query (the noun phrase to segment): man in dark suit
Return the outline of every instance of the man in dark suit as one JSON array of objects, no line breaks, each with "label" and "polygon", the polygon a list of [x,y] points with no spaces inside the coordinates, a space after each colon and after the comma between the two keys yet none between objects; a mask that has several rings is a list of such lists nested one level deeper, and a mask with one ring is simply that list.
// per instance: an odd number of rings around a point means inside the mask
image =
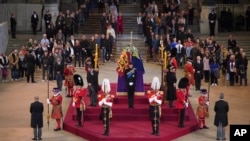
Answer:
[{"label": "man in dark suit", "polygon": [[28,84],[31,77],[31,82],[34,83],[35,83],[34,77],[35,67],[36,62],[33,50],[31,49],[30,48],[29,53],[27,56],[27,82]]},{"label": "man in dark suit", "polygon": [[36,11],[34,11],[31,17],[31,21],[33,33],[35,36],[37,33],[37,26],[39,19],[37,14]]},{"label": "man in dark suit", "polygon": [[89,65],[91,66],[88,68],[87,76],[87,80],[89,92],[90,100],[90,105],[88,106],[96,106],[97,102],[97,95],[99,86],[98,81],[98,76],[99,72],[96,70],[94,70],[93,66]]},{"label": "man in dark suit", "polygon": [[129,68],[125,70],[126,83],[127,87],[128,97],[128,104],[129,108],[134,108],[134,95],[136,84],[136,77],[137,75],[136,68],[133,67],[133,63],[131,61],[129,64]]},{"label": "man in dark suit", "polygon": [[48,26],[51,22],[52,18],[52,15],[50,14],[48,9],[47,9],[45,14],[44,17],[45,24],[46,30],[47,31]]},{"label": "man in dark suit", "polygon": [[16,38],[16,24],[17,26],[16,18],[15,18],[13,13],[11,13],[10,23],[11,25],[11,30],[12,38]]},{"label": "man in dark suit", "polygon": [[31,103],[30,107],[31,119],[31,127],[33,128],[34,138],[31,139],[34,140],[42,140],[41,135],[42,137],[42,129],[41,129],[43,126],[43,112],[44,110],[43,103],[39,102],[39,97],[37,96],[35,96],[35,102]]},{"label": "man in dark suit", "polygon": [[214,125],[217,126],[217,135],[216,140],[226,140],[225,135],[225,128],[228,124],[228,115],[227,115],[229,111],[229,107],[227,102],[224,99],[224,95],[222,92],[220,95],[220,100],[218,100],[215,104],[214,108],[215,114]]},{"label": "man in dark suit", "polygon": [[195,70],[194,76],[195,82],[195,87],[196,91],[200,90],[201,85],[201,81],[203,77],[203,61],[202,63],[201,58],[202,57],[198,56],[197,55],[196,60],[193,65]]},{"label": "man in dark suit", "polygon": [[216,23],[217,15],[214,10],[213,8],[210,14],[209,12],[208,20],[209,18],[209,24],[210,32],[210,36],[215,36],[215,29]]}]

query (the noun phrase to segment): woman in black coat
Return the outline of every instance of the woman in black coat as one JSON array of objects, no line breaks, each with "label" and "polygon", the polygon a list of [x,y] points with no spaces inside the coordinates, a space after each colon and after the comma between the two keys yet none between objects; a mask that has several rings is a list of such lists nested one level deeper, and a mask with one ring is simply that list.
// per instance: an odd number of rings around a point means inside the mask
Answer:
[{"label": "woman in black coat", "polygon": [[43,109],[44,111],[43,103],[39,102],[39,98],[37,95],[35,98],[35,102],[31,103],[30,107],[31,119],[31,127],[33,128],[34,138],[31,140],[41,140],[42,132],[41,128],[43,127]]},{"label": "woman in black coat", "polygon": [[167,100],[169,101],[169,106],[170,108],[174,107],[173,105],[173,101],[176,100],[176,89],[175,85],[177,80],[174,66],[170,65],[172,66],[167,67],[170,69],[168,69],[169,71],[166,76],[167,93],[165,94],[167,94],[166,99]]},{"label": "woman in black coat", "polygon": [[217,126],[217,137],[216,139],[218,140],[223,139],[221,140],[226,140],[225,135],[225,128],[228,124],[228,114],[227,116],[229,109],[228,102],[224,101],[224,94],[221,93],[220,96],[220,100],[218,100],[215,104],[214,110],[216,114],[215,113],[214,125]]}]

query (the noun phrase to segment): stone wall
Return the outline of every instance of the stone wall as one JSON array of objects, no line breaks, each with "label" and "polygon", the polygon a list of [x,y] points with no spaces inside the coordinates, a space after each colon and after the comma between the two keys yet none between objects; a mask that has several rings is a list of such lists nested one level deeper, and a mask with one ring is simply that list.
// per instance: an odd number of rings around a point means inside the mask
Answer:
[{"label": "stone wall", "polygon": [[[44,21],[43,21],[41,13],[42,13],[42,4],[12,4],[8,3],[6,4],[0,4],[0,23],[3,22],[7,22],[8,24],[8,28],[10,31],[10,17],[11,13],[14,13],[15,16],[17,21],[17,32],[30,32],[32,31],[31,24],[31,16],[35,10],[38,15],[39,19],[39,22],[37,27],[39,30],[41,26],[41,22],[40,22],[42,19],[42,25],[44,28]],[[54,21],[59,12],[58,11],[58,4],[47,4],[49,5],[44,5],[45,9],[49,9],[51,14],[52,14],[53,20]]]},{"label": "stone wall", "polygon": [[2,22],[4,23],[0,23],[0,54],[6,51],[6,49],[8,42],[9,38],[8,31],[8,26],[7,22]]}]

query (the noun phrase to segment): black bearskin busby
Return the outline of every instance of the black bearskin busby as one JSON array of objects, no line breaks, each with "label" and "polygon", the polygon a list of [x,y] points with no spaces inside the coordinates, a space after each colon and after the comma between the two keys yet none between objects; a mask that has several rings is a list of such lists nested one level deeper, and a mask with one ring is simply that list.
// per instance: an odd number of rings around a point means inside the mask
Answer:
[{"label": "black bearskin busby", "polygon": [[178,84],[178,88],[186,88],[187,87],[189,82],[188,78],[184,77],[182,78],[181,78]]},{"label": "black bearskin busby", "polygon": [[78,74],[75,74],[73,77],[75,85],[78,86],[83,86],[84,85],[82,77]]}]

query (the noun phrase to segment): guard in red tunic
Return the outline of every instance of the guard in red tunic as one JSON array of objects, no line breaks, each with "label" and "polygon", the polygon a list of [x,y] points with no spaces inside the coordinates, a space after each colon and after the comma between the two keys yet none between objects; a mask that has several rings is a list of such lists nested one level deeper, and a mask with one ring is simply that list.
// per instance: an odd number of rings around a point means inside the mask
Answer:
[{"label": "guard in red tunic", "polygon": [[[72,62],[68,61],[67,64],[66,68],[64,70],[64,74],[65,78],[64,85],[66,88],[67,89],[72,86],[67,86],[70,85],[70,82],[67,82],[71,80],[72,83],[74,73],[76,72],[75,67],[70,63]],[[69,92],[72,92],[68,90],[67,93],[67,97],[72,97],[72,93]]]},{"label": "guard in red tunic", "polygon": [[188,57],[187,62],[184,67],[184,69],[185,77],[188,78],[189,82],[186,88],[187,96],[191,96],[191,93],[190,95],[189,91],[191,85],[194,85],[195,80],[194,79],[194,69],[192,65],[192,60],[193,59],[189,58]]},{"label": "guard in red tunic", "polygon": [[110,120],[112,117],[112,113],[111,108],[113,104],[114,95],[109,94],[110,90],[111,90],[109,81],[108,79],[104,79],[102,84],[102,88],[103,94],[99,94],[98,97],[98,101],[99,101],[98,103],[101,108],[100,120],[104,121],[103,122],[104,128],[104,133],[103,135],[109,136]]},{"label": "guard in red tunic", "polygon": [[209,115],[208,106],[209,106],[209,102],[207,96],[207,90],[205,89],[201,89],[201,96],[199,96],[198,101],[199,104],[197,108],[196,115],[197,115],[200,127],[200,129],[208,129],[207,125],[206,127],[205,117],[206,119]]},{"label": "guard in red tunic", "polygon": [[184,78],[181,78],[178,84],[178,90],[177,88],[176,93],[177,99],[175,105],[176,107],[179,111],[178,127],[182,128],[183,127],[184,127],[185,114],[185,110],[188,106],[188,102],[186,94],[186,87],[188,86],[188,82],[189,83],[187,78],[186,77],[182,77]]},{"label": "guard in red tunic", "polygon": [[163,91],[160,91],[160,84],[159,79],[158,77],[154,77],[152,82],[151,84],[151,88],[154,90],[150,90],[147,92],[147,96],[149,101],[149,111],[152,127],[152,134],[158,136],[159,136],[159,128],[161,113],[161,107],[163,96]]},{"label": "guard in red tunic", "polygon": [[83,118],[83,111],[85,111],[85,101],[84,101],[87,91],[85,88],[83,88],[84,85],[83,80],[81,76],[77,74],[76,74],[72,77],[74,78],[74,82],[76,86],[75,85],[75,90],[73,95],[73,99],[72,106],[76,108],[77,116],[77,122],[78,122],[76,126],[78,127],[82,127],[83,126],[83,122],[81,121],[83,121],[82,116]]},{"label": "guard in red tunic", "polygon": [[56,120],[57,126],[54,130],[54,131],[58,131],[61,130],[61,120],[63,116],[62,109],[62,101],[63,99],[61,94],[60,93],[60,89],[58,88],[53,88],[54,95],[49,99],[47,99],[47,103],[53,105],[51,116],[51,118]]}]

